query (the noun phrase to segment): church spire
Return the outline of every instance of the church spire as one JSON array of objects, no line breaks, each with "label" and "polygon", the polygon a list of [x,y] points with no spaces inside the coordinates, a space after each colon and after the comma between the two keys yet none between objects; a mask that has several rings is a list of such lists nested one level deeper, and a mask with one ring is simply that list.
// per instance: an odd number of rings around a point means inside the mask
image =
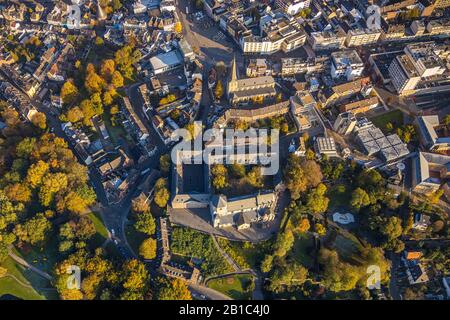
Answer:
[{"label": "church spire", "polygon": [[228,87],[228,93],[229,95],[233,92],[237,90],[237,72],[236,61],[236,57],[235,54],[232,62],[231,79],[229,80]]},{"label": "church spire", "polygon": [[101,20],[105,20],[107,17],[107,16],[103,9],[100,5],[100,1],[98,0],[97,1],[97,19],[101,21]]},{"label": "church spire", "polygon": [[237,79],[237,73],[236,60],[236,56],[235,54],[233,59],[232,66],[232,72],[231,81],[236,81]]}]

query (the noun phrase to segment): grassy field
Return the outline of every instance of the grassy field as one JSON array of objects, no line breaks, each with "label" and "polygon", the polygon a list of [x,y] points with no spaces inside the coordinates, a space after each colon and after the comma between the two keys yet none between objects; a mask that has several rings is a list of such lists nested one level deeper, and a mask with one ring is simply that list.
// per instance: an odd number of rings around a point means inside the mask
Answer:
[{"label": "grassy field", "polygon": [[336,237],[334,241],[334,245],[341,258],[347,262],[354,264],[360,264],[364,262],[359,258],[359,253],[362,246],[361,244],[355,236],[349,233],[345,232],[346,233],[339,232]]},{"label": "grassy field", "polygon": [[148,238],[148,236],[147,235],[136,230],[133,225],[129,224],[127,224],[125,228],[125,231],[128,243],[136,254],[139,254],[139,248],[141,244],[144,240]]},{"label": "grassy field", "polygon": [[129,138],[125,130],[120,124],[114,125],[112,124],[111,117],[109,110],[106,110],[103,116],[104,123],[110,136],[113,143],[117,145],[118,144],[122,141],[127,141],[130,139]]},{"label": "grassy field", "polygon": [[108,238],[108,231],[103,223],[103,222],[99,214],[95,212],[92,212],[88,214],[88,216],[94,224],[95,228],[97,232],[91,240],[91,244],[95,247],[100,247]]},{"label": "grassy field", "polygon": [[395,110],[388,112],[372,118],[370,119],[374,125],[384,131],[386,130],[386,124],[390,122],[391,123],[392,123],[394,128],[398,127],[402,125],[403,125],[403,115],[402,111],[398,110]]},{"label": "grassy field", "polygon": [[219,238],[219,244],[238,264],[243,270],[249,268],[256,269],[259,265],[259,264],[264,258],[265,252],[263,243],[256,245],[249,242],[243,242],[231,241],[223,238]]},{"label": "grassy field", "polygon": [[208,287],[223,293],[232,298],[236,300],[249,300],[251,297],[251,292],[247,291],[247,289],[250,285],[254,278],[250,275],[241,274],[243,275],[238,275],[230,276],[225,278],[217,279],[212,280],[208,282]]},{"label": "grassy field", "polygon": [[27,262],[49,274],[52,273],[54,265],[56,264],[58,260],[59,252],[58,248],[59,242],[57,232],[53,232],[44,248],[41,248],[28,246],[25,248],[15,250],[16,254],[26,260]]},{"label": "grassy field", "polygon": [[348,207],[350,202],[351,196],[351,191],[349,187],[344,185],[341,185],[337,186],[337,185],[329,188],[327,194],[330,200],[329,207],[330,210],[332,210],[339,207]]},{"label": "grassy field", "polygon": [[[16,278],[6,277],[0,279],[0,296],[4,294],[10,294],[23,299],[30,299],[34,300],[39,299],[58,299],[56,291],[48,290],[42,290],[46,288],[51,288],[49,281],[36,274],[31,271],[26,269],[9,258],[0,265],[7,269],[9,274]],[[58,248],[58,238],[55,232],[50,238],[44,249],[32,247],[27,247],[19,250],[14,248],[14,253],[23,258],[31,264],[47,273],[51,274],[54,266],[57,262],[59,253]],[[93,212],[87,215],[93,222],[97,232],[91,241],[91,244],[96,247],[101,246],[108,236],[107,230],[97,213]]]},{"label": "grassy field", "polygon": [[308,234],[303,234],[296,238],[293,249],[293,255],[295,260],[300,263],[307,268],[309,268],[313,267],[313,262],[314,264],[313,257],[308,253],[312,248],[313,244],[312,240],[312,236]]},{"label": "grassy field", "polygon": [[25,300],[46,300],[45,296],[38,293],[33,289],[26,287],[19,283],[15,279],[5,276],[7,277],[0,278],[0,300],[3,295],[12,295],[18,298]]},{"label": "grassy field", "polygon": [[25,300],[34,300],[57,299],[56,291],[46,290],[42,290],[42,288],[49,288],[51,287],[48,281],[23,267],[10,258],[7,258],[0,266],[8,270],[8,274],[14,276],[14,278],[8,276],[6,277],[0,278],[0,297],[3,295],[9,294]]}]

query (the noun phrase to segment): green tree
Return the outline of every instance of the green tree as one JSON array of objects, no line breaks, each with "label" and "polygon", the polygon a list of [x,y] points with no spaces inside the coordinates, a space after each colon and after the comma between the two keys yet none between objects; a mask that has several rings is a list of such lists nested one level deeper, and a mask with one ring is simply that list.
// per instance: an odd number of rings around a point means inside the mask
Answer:
[{"label": "green tree", "polygon": [[365,207],[369,205],[370,204],[370,200],[369,196],[366,191],[358,187],[352,193],[351,201],[350,202],[351,206],[357,210],[360,210],[361,207]]},{"label": "green tree", "polygon": [[103,60],[100,69],[100,74],[103,79],[108,82],[111,81],[113,75],[115,71],[115,63],[113,59],[105,59],[107,60]]},{"label": "green tree", "polygon": [[46,116],[45,114],[40,112],[37,112],[32,115],[31,121],[33,124],[35,126],[43,130],[47,129]]},{"label": "green tree", "polygon": [[288,229],[278,235],[275,245],[274,255],[278,257],[284,257],[291,249],[294,243],[295,239],[292,231]]},{"label": "green tree", "polygon": [[211,167],[212,180],[212,184],[215,189],[218,190],[222,190],[228,186],[228,180],[227,171],[226,167],[220,164],[216,164]]},{"label": "green tree", "polygon": [[80,121],[83,119],[84,115],[83,111],[78,107],[74,107],[70,109],[69,109],[67,113],[67,120],[72,123],[75,123]]},{"label": "green tree", "polygon": [[116,88],[118,88],[123,87],[124,83],[124,80],[120,72],[118,71],[114,71],[113,75],[112,73],[112,77],[111,84]]},{"label": "green tree", "polygon": [[19,158],[23,158],[28,159],[30,156],[36,145],[36,138],[25,138],[16,145],[16,153]]},{"label": "green tree", "polygon": [[221,80],[218,80],[216,85],[214,93],[216,98],[216,99],[220,100],[222,98],[224,91],[223,85]]},{"label": "green tree", "polygon": [[79,91],[75,84],[74,85],[73,80],[69,79],[62,86],[60,95],[63,102],[64,103],[69,105],[74,103],[78,97]]},{"label": "green tree", "polygon": [[403,231],[402,224],[402,220],[399,218],[394,216],[389,218],[380,227],[380,229],[381,233],[385,235],[389,241],[397,238],[401,236]]},{"label": "green tree", "polygon": [[149,260],[154,259],[156,256],[156,240],[152,239],[153,238],[148,238],[142,242],[139,248],[139,253],[144,259]]},{"label": "green tree", "polygon": [[261,270],[262,272],[267,273],[272,269],[273,265],[274,256],[272,255],[266,255],[264,258],[264,259],[261,264]]},{"label": "green tree", "polygon": [[167,280],[163,282],[157,296],[158,300],[192,300],[192,297],[187,285],[186,282],[180,279],[175,279],[171,280]]},{"label": "green tree", "polygon": [[44,176],[48,171],[50,167],[49,164],[41,160],[40,160],[36,163],[31,165],[27,172],[26,180],[27,184],[28,182],[32,188],[35,188],[41,184]]},{"label": "green tree", "polygon": [[306,281],[308,273],[307,269],[301,265],[296,263],[292,263],[287,265],[280,268],[275,269],[273,273],[270,277],[270,281],[269,290],[277,293],[282,291],[286,288],[294,286],[300,286]]},{"label": "green tree", "polygon": [[326,192],[327,189],[325,185],[321,183],[315,188],[310,191],[307,196],[307,200],[306,204],[309,209],[311,213],[318,214],[323,213],[327,210],[329,202],[329,199],[325,196]]},{"label": "green tree", "polygon": [[229,168],[230,174],[235,178],[241,178],[245,177],[246,173],[245,167],[243,164],[235,163],[234,163],[229,166]]},{"label": "green tree", "polygon": [[123,268],[122,276],[123,280],[123,287],[126,291],[143,293],[148,282],[149,278],[149,274],[145,267],[143,263],[135,259],[129,260],[124,263]]},{"label": "green tree", "polygon": [[159,167],[164,176],[166,176],[169,174],[171,162],[171,159],[169,154],[164,154],[160,156],[159,163]]},{"label": "green tree", "polygon": [[261,167],[257,166],[251,169],[247,176],[247,180],[251,186],[256,187],[254,188],[259,188],[263,187],[263,178],[261,174]]},{"label": "green tree", "polygon": [[157,205],[162,208],[166,207],[168,201],[170,197],[170,193],[167,187],[167,180],[163,178],[159,178],[161,179],[158,179],[155,185],[155,193],[154,200]]},{"label": "green tree", "polygon": [[154,235],[155,233],[156,227],[155,220],[152,215],[149,211],[145,212],[144,212],[137,214],[136,219],[134,226],[137,231],[144,233],[150,236]]},{"label": "green tree", "polygon": [[34,217],[22,224],[16,225],[14,229],[14,233],[20,240],[31,244],[32,245],[42,245],[46,240],[52,228],[51,224],[45,217],[42,213],[38,213]]},{"label": "green tree", "polygon": [[87,91],[91,94],[96,93],[100,93],[103,89],[105,85],[105,81],[94,71],[87,73],[84,84]]},{"label": "green tree", "polygon": [[322,247],[319,252],[318,262],[322,265],[324,269],[323,274],[323,284],[330,290],[334,292],[347,291],[351,290],[355,288],[357,283],[361,277],[360,270],[356,267],[347,263],[340,261],[339,257],[336,251],[329,250]]}]

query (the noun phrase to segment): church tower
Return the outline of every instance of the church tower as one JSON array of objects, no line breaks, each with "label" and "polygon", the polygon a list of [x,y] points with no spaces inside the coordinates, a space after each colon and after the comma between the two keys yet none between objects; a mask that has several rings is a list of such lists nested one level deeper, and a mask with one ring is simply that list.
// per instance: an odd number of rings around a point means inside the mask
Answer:
[{"label": "church tower", "polygon": [[231,78],[228,84],[228,95],[229,95],[237,90],[238,82],[237,75],[236,56],[234,56],[232,63]]},{"label": "church tower", "polygon": [[100,5],[99,1],[97,1],[97,19],[100,21],[106,20],[107,16],[103,9]]}]

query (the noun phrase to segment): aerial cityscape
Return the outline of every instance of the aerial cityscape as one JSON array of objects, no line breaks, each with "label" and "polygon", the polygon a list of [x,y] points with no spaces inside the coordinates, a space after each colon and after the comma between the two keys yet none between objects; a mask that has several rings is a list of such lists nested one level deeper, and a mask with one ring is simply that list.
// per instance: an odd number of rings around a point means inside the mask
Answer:
[{"label": "aerial cityscape", "polygon": [[[450,0],[0,0],[0,300],[196,300],[208,305],[208,300],[450,300]],[[269,314],[263,305],[255,313]]]}]

